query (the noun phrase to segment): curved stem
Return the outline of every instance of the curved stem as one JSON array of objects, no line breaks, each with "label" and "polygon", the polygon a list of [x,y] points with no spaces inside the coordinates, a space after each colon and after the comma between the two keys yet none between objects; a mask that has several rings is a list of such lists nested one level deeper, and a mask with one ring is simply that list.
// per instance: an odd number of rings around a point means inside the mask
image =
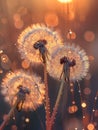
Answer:
[{"label": "curved stem", "polygon": [[11,109],[7,116],[7,117],[2,123],[0,126],[0,130],[3,130],[4,128],[7,124],[13,114],[14,111],[19,101],[19,99],[17,99],[14,105]]}]

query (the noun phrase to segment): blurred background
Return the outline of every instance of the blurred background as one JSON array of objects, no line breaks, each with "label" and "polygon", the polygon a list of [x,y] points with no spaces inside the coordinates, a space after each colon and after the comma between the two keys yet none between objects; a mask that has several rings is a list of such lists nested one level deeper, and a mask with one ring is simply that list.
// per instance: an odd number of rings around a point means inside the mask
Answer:
[{"label": "blurred background", "polygon": [[[70,91],[66,91],[66,88],[64,89],[61,100],[60,105],[56,118],[53,128],[53,130],[98,130],[98,101],[97,99],[98,93],[98,42],[98,1],[96,0],[49,0],[0,0],[0,83],[7,72],[16,70],[21,68],[26,70],[30,69],[34,71],[43,77],[43,67],[31,67],[29,63],[22,59],[18,51],[17,46],[17,40],[20,33],[27,27],[33,24],[42,23],[46,25],[50,28],[59,32],[62,37],[66,43],[68,42],[72,42],[77,45],[78,45],[85,50],[89,58],[90,66],[89,72],[85,78],[79,83],[74,83],[74,101],[76,102],[75,106],[71,105],[73,98],[72,100],[73,95]],[[15,117],[12,118],[7,125],[4,130],[45,130],[45,111],[43,105],[35,111],[29,111],[27,112],[23,111],[19,112],[15,111]],[[52,78],[53,77],[48,76],[49,88],[49,92],[51,104],[51,112],[55,101],[58,90],[59,82]],[[6,114],[9,112],[10,108],[9,104],[6,103],[2,94],[0,94],[0,124],[6,118]],[[70,40],[69,34],[70,30],[72,34]]]}]

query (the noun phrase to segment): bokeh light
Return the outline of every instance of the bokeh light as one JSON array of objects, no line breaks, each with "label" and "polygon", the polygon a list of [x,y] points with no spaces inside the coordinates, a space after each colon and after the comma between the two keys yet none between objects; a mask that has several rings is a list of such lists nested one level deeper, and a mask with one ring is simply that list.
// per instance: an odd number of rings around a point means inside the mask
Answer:
[{"label": "bokeh light", "polygon": [[64,65],[60,64],[60,59],[65,56],[69,58],[70,60],[74,59],[76,60],[76,64],[75,66],[70,68],[70,80],[74,81],[79,80],[80,80],[86,76],[88,72],[89,68],[89,63],[88,56],[87,56],[85,51],[78,46],[77,46],[74,44],[65,44],[65,46],[58,47],[58,49],[52,54],[52,58],[51,63],[50,61],[47,68],[49,73],[52,77],[53,77],[57,79],[61,79],[60,78],[62,72],[63,66]]},{"label": "bokeh light", "polygon": [[66,38],[67,36],[67,39],[71,40],[69,39],[73,40],[76,39],[76,33],[71,30],[69,30],[69,33],[68,31]]},{"label": "bokeh light", "polygon": [[17,95],[18,91],[19,91],[18,86],[21,85],[24,87],[28,88],[30,90],[30,94],[28,95],[27,93],[25,101],[23,105],[23,109],[26,110],[34,110],[38,107],[43,103],[45,91],[44,90],[44,85],[41,80],[41,78],[36,75],[32,73],[33,74],[26,73],[20,70],[21,71],[17,71],[13,73],[14,72],[9,72],[3,79],[1,87],[3,88],[1,88],[1,92],[4,96],[5,100],[6,101],[11,105],[13,105],[17,99]]},{"label": "bokeh light", "polygon": [[87,106],[88,105],[84,102],[81,103],[82,108],[86,108]]},{"label": "bokeh light", "polygon": [[11,69],[11,63],[10,59],[7,63],[1,62],[1,66],[4,70],[8,70]]},{"label": "bokeh light", "polygon": [[88,130],[95,130],[95,127],[93,123],[89,123],[87,127]]},{"label": "bokeh light", "polygon": [[94,32],[90,31],[86,31],[84,34],[84,39],[88,42],[93,42],[95,40],[95,36]]},{"label": "bokeh light", "polygon": [[[89,3],[91,3],[91,0],[81,0],[83,1],[75,0],[62,0],[62,3],[58,2],[58,0],[47,0],[40,2],[40,0],[29,0],[31,1],[21,0],[15,1],[11,0],[9,3],[9,0],[3,1],[5,0],[1,0],[0,5],[1,6],[0,11],[0,49],[5,49],[4,50],[0,50],[0,58],[2,55],[6,50],[9,57],[12,62],[10,65],[7,58],[3,59],[3,61],[1,57],[0,70],[0,79],[1,81],[5,74],[9,69],[14,70],[21,67],[24,69],[31,69],[33,68],[29,68],[31,64],[30,62],[36,61],[41,62],[41,60],[39,52],[34,52],[32,49],[32,45],[33,45],[31,41],[35,39],[36,42],[37,36],[38,35],[34,35],[34,39],[32,38],[31,39],[27,38],[30,34],[33,37],[33,35],[26,32],[27,34],[24,41],[27,40],[27,46],[22,46],[21,47],[21,51],[20,50],[18,51],[24,53],[22,54],[21,54],[23,59],[26,59],[21,61],[20,55],[16,55],[18,54],[16,47],[16,45],[14,49],[14,44],[16,41],[17,37],[22,30],[28,26],[33,23],[41,22],[45,22],[45,24],[52,29],[54,29],[50,27],[55,27],[55,28],[59,27],[63,37],[67,38],[65,41],[70,40],[70,36],[68,33],[68,37],[65,36],[65,32],[67,31],[67,21],[68,19],[69,20],[68,26],[75,30],[71,36],[72,41],[73,40],[75,39],[77,43],[75,44],[77,45],[79,44],[83,46],[87,51],[90,55],[88,60],[90,61],[91,65],[91,75],[86,71],[87,75],[81,73],[85,71],[80,72],[79,77],[77,77],[74,73],[73,75],[74,79],[71,77],[72,80],[79,80],[85,77],[86,81],[83,81],[82,88],[82,92],[79,96],[85,96],[82,98],[87,98],[86,99],[89,104],[89,106],[87,103],[87,113],[89,108],[91,110],[94,98],[92,94],[97,90],[97,72],[98,66],[97,57],[98,53],[97,52],[98,48],[97,39],[98,32],[97,31],[98,26],[97,21],[97,2],[93,2],[92,6],[89,6]],[[52,45],[53,44],[48,36],[46,37],[45,33],[41,35],[39,30],[38,32],[41,36],[38,38],[40,39],[42,35],[45,35],[46,40],[50,41],[51,42],[47,42]],[[2,96],[1,94],[1,115],[4,110],[2,110],[4,106],[2,106],[3,104]],[[51,90],[55,89],[55,85],[50,91],[49,87],[50,92],[50,96],[56,97],[56,95],[51,94]],[[97,109],[94,113],[95,118],[98,118]],[[79,94],[77,88],[76,89],[75,94],[76,98],[78,98],[77,93]],[[57,43],[54,48],[53,46],[53,51],[57,49],[54,49],[59,47]],[[88,8],[90,8],[89,13],[90,14],[86,15]],[[73,125],[73,127],[71,127],[71,130],[76,128],[78,127]],[[74,115],[77,116],[79,113],[79,118],[81,115],[82,117],[81,112]],[[71,5],[73,5],[75,10],[71,10]],[[57,72],[57,76],[60,77],[60,76],[62,69],[61,70],[59,74]],[[57,71],[61,68],[57,68],[54,63],[53,67],[54,66],[57,70],[58,69]],[[37,26],[36,28],[31,29],[33,30],[34,29],[35,33],[37,29]],[[70,52],[68,54],[72,55],[72,51],[68,51]],[[68,10],[64,10],[65,7],[70,9]],[[40,68],[36,71],[40,74],[39,69],[42,69]],[[53,52],[49,50],[49,55]],[[91,33],[86,34],[88,33],[85,31],[90,31]],[[50,45],[46,46],[48,50]],[[55,74],[53,70],[51,75]],[[49,84],[52,84],[50,80],[49,79]],[[68,14],[69,15],[67,20],[67,12]],[[94,45],[89,43],[94,42]],[[84,65],[80,63],[79,65],[83,66]],[[31,49],[29,51],[29,44]],[[81,55],[81,60],[83,56],[85,55]],[[44,28],[43,24],[41,29]],[[71,114],[70,118],[74,116],[72,115]],[[73,19],[75,21],[69,21]],[[81,47],[79,51],[80,53],[81,49]],[[73,3],[68,3],[68,2],[72,2]],[[67,115],[64,116],[67,118]],[[19,120],[21,119],[18,120],[19,124],[20,124]],[[22,51],[22,47],[23,47],[23,51]],[[79,71],[77,71],[78,75]],[[68,97],[68,101],[69,103],[69,99]],[[32,33],[33,31],[29,32]],[[47,28],[46,26],[44,27]],[[84,42],[83,40],[84,37]],[[80,41],[78,40],[81,39]],[[62,102],[63,104],[63,99]],[[59,120],[61,119],[56,119]],[[70,130],[70,125],[69,128]],[[52,46],[51,49],[52,50]]]},{"label": "bokeh light", "polygon": [[0,54],[4,53],[3,52],[3,50],[0,50]]},{"label": "bokeh light", "polygon": [[29,118],[25,118],[25,122],[28,123],[30,122],[30,119]]},{"label": "bokeh light", "polygon": [[58,0],[59,2],[64,3],[69,3],[73,1],[71,0]]},{"label": "bokeh light", "polygon": [[1,62],[6,63],[7,63],[9,59],[7,55],[6,54],[2,54],[1,57]]},{"label": "bokeh light", "polygon": [[56,13],[48,13],[46,14],[44,20],[45,18],[45,22],[47,26],[53,27],[57,26],[59,21],[58,22],[58,17]]},{"label": "bokeh light", "polygon": [[68,108],[68,112],[71,114],[75,113],[78,109],[79,108],[75,105],[70,106]]},{"label": "bokeh light", "polygon": [[11,67],[11,62],[9,58],[6,54],[2,53],[1,56],[1,67],[6,70],[9,70]]},{"label": "bokeh light", "polygon": [[86,87],[86,89],[85,87],[83,91],[85,95],[90,95],[91,93],[91,89],[88,87]]},{"label": "bokeh light", "polygon": [[30,62],[26,60],[23,60],[21,64],[24,69],[28,69],[30,66]]}]

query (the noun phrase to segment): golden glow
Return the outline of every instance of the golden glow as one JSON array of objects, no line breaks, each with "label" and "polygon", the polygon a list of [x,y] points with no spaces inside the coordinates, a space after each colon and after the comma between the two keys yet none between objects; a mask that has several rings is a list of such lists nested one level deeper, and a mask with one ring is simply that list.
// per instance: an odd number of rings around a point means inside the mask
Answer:
[{"label": "golden glow", "polygon": [[75,105],[70,106],[68,108],[68,112],[71,113],[75,113],[78,109],[79,108]]},{"label": "golden glow", "polygon": [[34,110],[43,103],[45,91],[44,92],[44,87],[45,87],[43,83],[41,82],[41,78],[34,74],[30,75],[29,73],[26,73],[20,70],[21,71],[17,71],[13,73],[13,72],[8,73],[4,79],[3,79],[1,87],[2,87],[1,92],[5,97],[5,101],[9,102],[9,104],[13,106],[14,102],[15,103],[17,99],[17,94],[19,91],[18,86],[21,85],[24,87],[28,88],[30,90],[30,94],[28,95],[27,93],[25,101],[23,105],[23,109],[26,110]]},{"label": "golden glow", "polygon": [[29,118],[25,118],[25,122],[28,123],[30,122],[30,119]]},{"label": "golden glow", "polygon": [[86,108],[87,104],[84,102],[82,102],[81,106],[83,107],[81,108]]},{"label": "golden glow", "polygon": [[[31,26],[26,28],[20,35],[18,39],[18,44],[17,46],[18,48],[22,58],[27,60],[32,63],[39,63],[43,62],[41,60],[41,56],[39,52],[39,50],[37,50],[33,47],[34,43],[38,41],[38,40],[45,39],[47,42],[46,46],[45,46],[48,51],[48,56],[52,55],[50,54],[53,53],[56,47],[62,44],[61,38],[58,33],[59,32],[55,32],[53,31],[49,28],[42,24],[34,24]],[[49,56],[48,58],[50,58]]]},{"label": "golden glow", "polygon": [[58,0],[59,2],[64,3],[69,3],[73,1],[71,0]]},{"label": "golden glow", "polygon": [[95,130],[95,128],[94,124],[90,123],[89,123],[87,127],[88,129],[89,130]]},{"label": "golden glow", "polygon": [[3,52],[3,50],[0,50],[0,54],[4,53]]},{"label": "golden glow", "polygon": [[47,68],[50,75],[55,78],[60,79],[60,76],[62,72],[62,67],[64,67],[60,64],[60,60],[63,56],[67,56],[71,61],[71,59],[75,59],[76,60],[76,64],[75,66],[70,68],[70,79],[71,81],[80,80],[86,76],[89,68],[89,64],[88,57],[86,54],[86,52],[82,49],[81,51],[80,47],[73,44],[65,44],[65,46],[57,46],[57,48],[54,53],[53,53],[51,62],[49,62]]}]

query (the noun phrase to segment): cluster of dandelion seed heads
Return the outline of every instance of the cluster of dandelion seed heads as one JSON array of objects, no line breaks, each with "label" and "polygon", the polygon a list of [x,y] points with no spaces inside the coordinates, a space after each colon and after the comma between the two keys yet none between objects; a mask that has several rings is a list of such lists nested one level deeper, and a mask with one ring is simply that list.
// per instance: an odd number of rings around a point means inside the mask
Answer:
[{"label": "cluster of dandelion seed heads", "polygon": [[41,80],[41,78],[36,75],[32,73],[32,75],[31,75],[28,73],[26,73],[22,71],[17,71],[13,73],[13,72],[8,73],[3,80],[1,86],[1,93],[4,95],[5,101],[9,102],[10,105],[12,105],[16,102],[17,98],[17,94],[19,91],[18,86],[21,85],[24,87],[28,88],[30,90],[30,94],[26,94],[26,98],[24,103],[23,105],[23,109],[26,110],[34,110],[42,104],[44,100],[45,90],[43,89],[45,89],[44,85]]},{"label": "cluster of dandelion seed heads", "polygon": [[31,26],[26,28],[19,36],[18,40],[18,44],[17,46],[22,58],[25,59],[29,60],[32,63],[36,62],[37,63],[41,62],[40,58],[40,54],[38,49],[37,51],[33,46],[35,43],[36,42],[39,40],[43,40],[43,39],[47,41],[47,44],[45,46],[47,49],[50,55],[54,50],[55,50],[56,46],[62,44],[62,41],[60,35],[56,32],[53,31],[49,28],[42,24],[35,24]]},{"label": "cluster of dandelion seed heads", "polygon": [[69,58],[69,60],[75,59],[74,60],[76,61],[76,65],[72,67],[70,67],[70,80],[73,81],[80,80],[86,76],[88,72],[89,68],[89,63],[88,56],[87,56],[85,51],[78,46],[77,46],[74,44],[65,44],[64,46],[58,47],[58,48],[52,55],[52,59],[50,63],[48,63],[48,71],[51,76],[55,78],[60,79],[61,74],[62,72],[63,66],[64,65],[60,64],[60,59],[65,56]]}]

